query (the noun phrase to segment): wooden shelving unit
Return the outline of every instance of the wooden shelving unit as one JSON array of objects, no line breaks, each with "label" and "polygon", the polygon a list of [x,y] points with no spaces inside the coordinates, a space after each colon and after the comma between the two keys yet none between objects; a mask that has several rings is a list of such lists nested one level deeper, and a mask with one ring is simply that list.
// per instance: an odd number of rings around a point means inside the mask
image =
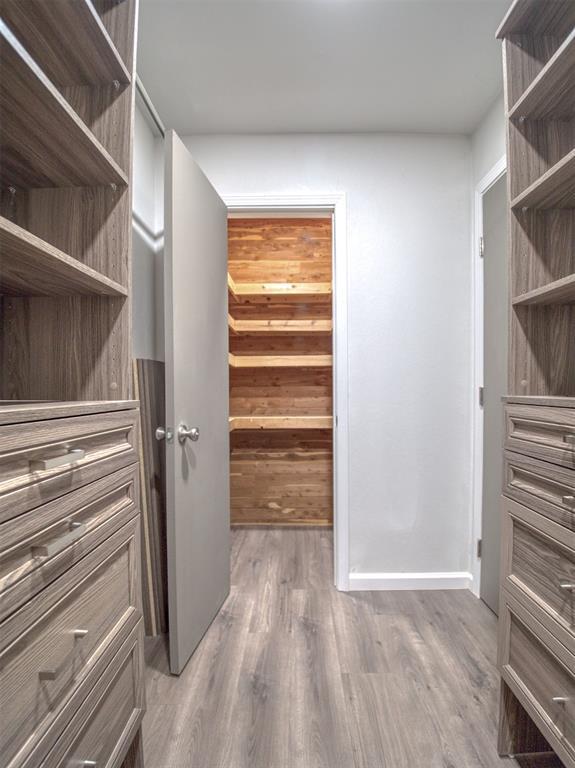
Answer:
[{"label": "wooden shelving unit", "polygon": [[0,166],[0,184],[5,187],[19,188],[111,185],[124,186],[128,185],[128,176],[78,116],[4,22],[0,18],[0,66],[2,73],[0,80],[0,109],[4,115],[10,113],[10,119],[0,122],[0,145],[2,153],[2,162]]},{"label": "wooden shelving unit", "polygon": [[569,119],[575,115],[575,84],[572,77],[572,73],[575,62],[575,29],[574,29],[526,90],[523,94],[509,110],[508,117],[513,120],[536,119]]},{"label": "wooden shelving unit", "polygon": [[316,335],[331,335],[333,329],[331,320],[319,319],[289,320],[242,320],[236,319],[229,315],[228,322],[230,332],[235,335],[276,336],[295,335],[299,336]]},{"label": "wooden shelving unit", "polygon": [[[565,682],[572,685],[573,622],[561,624],[564,607],[555,612],[547,577],[557,556],[546,533],[550,526],[564,562],[572,562],[575,552],[570,538],[574,520],[554,512],[560,508],[550,503],[549,488],[563,481],[560,472],[564,470],[566,487],[574,485],[572,466],[565,463],[562,436],[573,422],[575,411],[575,148],[575,0],[515,0],[497,33],[503,43],[508,158],[510,302],[508,392],[505,402],[504,475],[502,503],[499,667],[502,677],[498,750],[501,755],[541,754],[543,762],[550,761],[552,749],[565,767],[575,768],[574,745],[563,724],[570,722],[572,713],[545,695],[557,685],[558,648],[565,650]],[[535,549],[541,568],[533,571]],[[523,476],[524,461],[530,464]],[[557,443],[557,451],[546,448]]]},{"label": "wooden shelving unit", "polygon": [[25,0],[0,0],[0,15],[26,50],[35,50],[37,63],[51,82],[57,86],[64,86],[84,84],[92,85],[127,84],[131,83],[131,75],[94,5],[92,0]]},{"label": "wooden shelving unit", "polygon": [[228,287],[231,300],[240,303],[273,303],[284,302],[288,303],[299,302],[325,302],[330,300],[332,291],[331,283],[259,283],[235,282],[229,275],[228,280]]},{"label": "wooden shelving unit", "polygon": [[229,353],[229,363],[232,368],[311,368],[332,367],[332,355],[236,355]]},{"label": "wooden shelving unit", "polygon": [[330,218],[318,219],[230,219],[228,227],[229,279],[230,385],[231,501],[232,524],[264,525],[331,525],[333,511],[332,322],[331,297],[332,232]]},{"label": "wooden shelving unit", "polygon": [[573,149],[551,168],[511,201],[512,209],[535,208],[541,209],[560,208],[575,208],[575,149]]},{"label": "wooden shelving unit", "polygon": [[331,429],[333,426],[333,418],[330,416],[234,416],[229,419],[230,427],[230,431],[239,430],[314,430]]}]

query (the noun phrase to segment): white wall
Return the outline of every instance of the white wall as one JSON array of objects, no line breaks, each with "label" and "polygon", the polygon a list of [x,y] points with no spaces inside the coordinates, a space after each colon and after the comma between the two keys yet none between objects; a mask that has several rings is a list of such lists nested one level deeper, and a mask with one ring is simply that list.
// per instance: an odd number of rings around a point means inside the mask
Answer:
[{"label": "white wall", "polygon": [[468,138],[418,135],[377,135],[195,136],[184,140],[220,194],[259,193],[279,194],[345,192],[348,200],[350,429],[350,560],[353,573],[458,572],[470,570],[470,389],[471,385],[470,228],[470,148]]},{"label": "white wall", "polygon": [[505,114],[503,93],[501,93],[489,110],[471,137],[472,167],[473,183],[474,187],[506,153],[506,131]]},{"label": "white wall", "polygon": [[140,110],[136,107],[133,170],[133,198],[132,202],[133,220],[132,232],[133,242],[132,298],[133,354],[135,358],[163,360],[163,327],[158,321],[162,314],[161,307],[163,287],[162,276],[162,240],[159,225],[163,219],[163,212],[158,204],[158,192],[157,165],[158,143],[146,118]]}]

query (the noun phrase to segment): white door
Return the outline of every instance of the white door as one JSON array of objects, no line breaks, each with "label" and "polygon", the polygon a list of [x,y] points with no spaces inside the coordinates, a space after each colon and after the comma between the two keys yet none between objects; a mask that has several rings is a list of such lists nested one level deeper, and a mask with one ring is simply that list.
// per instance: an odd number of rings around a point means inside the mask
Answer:
[{"label": "white door", "polygon": [[484,415],[482,553],[480,596],[497,615],[499,604],[499,567],[501,543],[501,515],[503,431],[503,415],[501,399],[507,392],[508,298],[507,225],[508,213],[505,175],[483,195],[484,279]]},{"label": "white door", "polygon": [[226,207],[177,135],[170,130],[166,136],[165,201],[165,288],[166,427],[173,429],[173,437],[166,439],[166,487],[170,668],[172,673],[180,674],[229,592],[230,577],[229,529],[229,423],[227,292],[227,214]]}]

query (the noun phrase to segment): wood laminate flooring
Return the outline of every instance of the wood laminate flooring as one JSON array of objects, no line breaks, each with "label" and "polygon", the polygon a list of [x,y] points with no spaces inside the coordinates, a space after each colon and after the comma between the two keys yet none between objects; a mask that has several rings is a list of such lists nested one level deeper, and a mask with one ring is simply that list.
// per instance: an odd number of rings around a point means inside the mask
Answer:
[{"label": "wood laminate flooring", "polygon": [[496,671],[496,619],[486,606],[467,591],[339,593],[332,585],[332,533],[324,530],[239,529],[232,533],[232,588],[230,596],[180,677],[169,676],[163,639],[147,640],[147,713],[143,724],[146,768],[488,768],[517,766],[516,761],[499,759],[496,750],[498,679]]}]

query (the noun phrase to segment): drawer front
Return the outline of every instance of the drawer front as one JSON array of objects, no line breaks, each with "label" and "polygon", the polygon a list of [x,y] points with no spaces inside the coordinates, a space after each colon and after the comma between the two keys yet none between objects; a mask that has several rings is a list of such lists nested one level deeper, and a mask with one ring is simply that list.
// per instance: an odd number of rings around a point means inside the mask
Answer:
[{"label": "drawer front", "polygon": [[502,675],[542,732],[562,759],[571,765],[575,759],[575,657],[560,643],[525,609],[504,591],[500,619],[500,665]]},{"label": "drawer front", "polygon": [[144,705],[143,622],[141,621],[115,656],[43,763],[44,768],[74,768],[91,765],[101,768],[114,768],[121,765],[124,755],[143,717]]},{"label": "drawer front", "polygon": [[504,494],[525,505],[554,521],[570,529],[575,531],[575,471],[506,450],[504,457]]},{"label": "drawer front", "polygon": [[503,498],[503,577],[507,588],[571,650],[575,653],[575,533],[542,517],[534,511],[508,499]]},{"label": "drawer front", "polygon": [[507,404],[504,409],[505,413],[506,445],[507,449],[552,462],[571,469],[575,469],[575,409],[529,405]]},{"label": "drawer front", "polygon": [[137,567],[139,526],[136,518],[125,526],[0,625],[0,638],[7,643],[0,654],[0,709],[3,713],[3,723],[0,732],[0,753],[8,766],[14,758],[16,766],[50,725],[75,689],[84,679],[119,629],[137,609]]},{"label": "drawer front", "polygon": [[0,622],[97,546],[138,513],[138,482],[137,465],[132,465],[112,474],[0,525]]},{"label": "drawer front", "polygon": [[0,523],[13,518],[127,465],[137,462],[137,410],[126,410],[93,415],[0,426]]}]

